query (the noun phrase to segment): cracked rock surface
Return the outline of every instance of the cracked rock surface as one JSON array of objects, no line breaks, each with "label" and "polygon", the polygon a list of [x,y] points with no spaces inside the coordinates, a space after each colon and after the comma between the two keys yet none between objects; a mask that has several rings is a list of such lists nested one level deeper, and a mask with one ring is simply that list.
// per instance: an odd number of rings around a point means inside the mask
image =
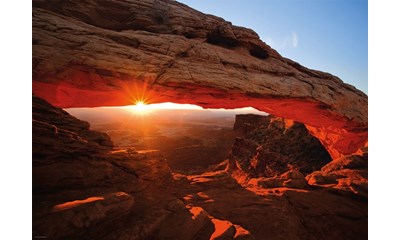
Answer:
[{"label": "cracked rock surface", "polygon": [[144,95],[147,101],[152,102],[170,101],[180,103],[190,103],[211,108],[233,108],[250,106],[275,115],[304,123],[309,131],[323,143],[333,158],[353,153],[366,144],[368,130],[367,95],[330,74],[306,68],[295,62],[284,57],[260,40],[257,34],[251,29],[235,26],[221,18],[199,12],[179,2],[164,0],[125,1],[107,0],[53,0],[33,0],[33,51],[32,49],[33,71],[33,92],[58,107],[122,106],[132,104],[133,100]]}]

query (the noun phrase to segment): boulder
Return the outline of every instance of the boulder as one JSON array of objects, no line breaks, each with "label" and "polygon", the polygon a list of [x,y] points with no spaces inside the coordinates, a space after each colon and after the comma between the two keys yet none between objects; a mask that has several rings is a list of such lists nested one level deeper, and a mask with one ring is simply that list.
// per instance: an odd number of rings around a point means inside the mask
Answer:
[{"label": "boulder", "polygon": [[215,230],[212,235],[211,234],[210,240],[226,240],[233,239],[236,233],[236,229],[234,225],[230,222],[225,220],[213,219],[211,220],[214,225]]},{"label": "boulder", "polygon": [[368,146],[362,149],[364,155],[347,155],[340,158],[334,160],[323,167],[322,167],[320,171],[315,171],[305,177],[309,185],[327,186],[353,193],[363,198],[368,198],[368,154],[367,156]]},{"label": "boulder", "polygon": [[129,194],[122,192],[115,193],[112,193],[101,196],[90,197],[82,200],[75,200],[58,204],[52,207],[51,213],[49,213],[44,217],[34,219],[33,226],[33,230],[34,236],[44,236],[55,239],[82,236],[84,236],[85,229],[89,229],[94,227],[97,225],[104,226],[113,221],[117,221],[127,216],[130,212],[134,204],[134,198]]}]

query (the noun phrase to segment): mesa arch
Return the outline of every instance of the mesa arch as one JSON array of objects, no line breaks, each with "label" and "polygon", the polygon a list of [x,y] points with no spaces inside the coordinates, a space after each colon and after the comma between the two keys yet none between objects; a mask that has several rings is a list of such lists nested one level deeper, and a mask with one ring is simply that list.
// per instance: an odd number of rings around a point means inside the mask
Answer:
[{"label": "mesa arch", "polygon": [[199,12],[178,2],[165,0],[126,1],[106,0],[71,0],[65,1],[33,0],[33,48],[32,52],[33,68],[33,93],[59,107],[82,107],[131,105],[135,98],[144,97],[150,102],[163,102],[190,103],[209,108],[231,108],[251,106],[262,111],[304,123],[312,134],[320,139],[333,158],[353,153],[366,144],[368,136],[368,99],[365,94],[330,74],[306,68],[291,60],[284,57],[260,40],[255,32],[247,28],[235,26],[221,18]]}]

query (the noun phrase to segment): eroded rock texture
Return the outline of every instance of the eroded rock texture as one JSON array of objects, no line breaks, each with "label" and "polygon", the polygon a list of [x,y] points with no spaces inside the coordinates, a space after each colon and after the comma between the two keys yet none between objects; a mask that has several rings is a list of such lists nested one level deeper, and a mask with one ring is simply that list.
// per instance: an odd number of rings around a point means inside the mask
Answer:
[{"label": "eroded rock texture", "polygon": [[270,115],[266,116],[251,114],[244,114],[242,115],[236,115],[234,130],[243,133],[243,136],[236,138],[231,151],[229,159],[230,170],[238,169],[249,177],[271,177],[278,176],[290,170],[297,170],[304,174],[308,174],[319,169],[331,161],[330,155],[322,145],[317,138],[313,137],[302,123],[284,119]]},{"label": "eroded rock texture", "polygon": [[[326,187],[312,187],[304,188],[305,182],[303,175],[293,171],[284,174],[280,177],[288,183],[284,185],[259,186],[248,183],[247,186],[239,185],[225,170],[189,176],[174,175],[174,178],[179,178],[180,190],[185,192],[184,201],[190,205],[200,206],[211,215],[217,218],[229,221],[242,227],[257,239],[299,239],[367,239],[368,219],[367,203],[365,198],[358,198],[352,193]],[[189,183],[191,188],[183,187]],[[236,235],[240,231],[236,227]]]},{"label": "eroded rock texture", "polygon": [[33,96],[33,238],[62,239],[116,239],[120,240],[165,239],[299,239],[367,239],[367,202],[365,192],[366,182],[362,178],[367,171],[366,160],[366,149],[357,157],[348,157],[335,160],[304,178],[303,174],[295,170],[288,171],[275,178],[259,178],[250,180],[246,185],[240,185],[226,170],[212,171],[197,175],[184,175],[171,172],[164,157],[157,150],[137,151],[129,147],[125,148],[112,146],[106,134],[92,131],[88,123],[76,119],[61,109],[54,107],[40,98]]},{"label": "eroded rock texture", "polygon": [[320,171],[316,171],[306,176],[306,179],[310,185],[321,186],[325,186],[350,192],[352,192],[357,195],[366,198],[368,197],[368,149],[364,148],[362,153],[359,153],[362,155],[348,155],[334,160],[328,164],[322,167]]},{"label": "eroded rock texture", "polygon": [[34,95],[33,105],[33,238],[60,239],[128,239],[132,240],[153,239],[221,239],[225,236],[229,239],[254,239],[250,233],[242,227],[216,218],[210,215],[202,208],[183,204],[180,187],[176,186],[169,167],[163,155],[157,150],[140,151],[130,148],[113,147],[107,134],[90,130],[89,124],[77,119],[61,109],[55,107]]},{"label": "eroded rock texture", "polygon": [[311,133],[320,139],[333,158],[356,152],[367,140],[367,96],[352,86],[344,83],[338,78],[327,73],[309,69],[289,59],[284,58],[260,40],[255,32],[246,28],[235,26],[223,19],[196,11],[178,2],[165,0],[124,1],[108,0],[53,0],[33,0],[33,89],[34,93],[59,107],[76,107],[129,105],[139,98],[143,98],[149,102],[170,101],[180,103],[191,103],[210,108],[224,107],[231,108],[251,106],[274,115],[303,122]]}]

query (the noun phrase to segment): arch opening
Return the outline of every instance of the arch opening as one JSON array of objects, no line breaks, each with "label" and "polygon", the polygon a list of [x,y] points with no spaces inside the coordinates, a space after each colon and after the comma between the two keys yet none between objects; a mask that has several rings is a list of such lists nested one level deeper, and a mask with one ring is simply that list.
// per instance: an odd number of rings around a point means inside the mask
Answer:
[{"label": "arch opening", "polygon": [[220,108],[229,109],[251,107],[262,112],[267,112],[273,115],[303,123],[310,133],[320,140],[333,159],[355,153],[367,144],[368,134],[367,125],[362,120],[339,115],[333,107],[309,98],[264,96],[257,94],[239,92],[235,90],[224,90],[196,85],[185,85],[163,86],[156,84],[151,85],[146,83],[135,82],[131,84],[124,82],[115,83],[116,87],[106,90],[99,90],[95,88],[79,87],[66,83],[53,84],[33,81],[33,92],[58,107],[66,108],[77,107],[118,106],[130,106],[139,100],[151,104],[166,102],[171,102],[183,104],[193,104],[205,108]]},{"label": "arch opening", "polygon": [[[107,238],[140,236],[147,238],[193,239],[208,234],[209,225],[215,227],[215,233],[220,233],[216,217],[231,225],[224,233],[235,239],[237,234],[249,233],[238,237],[262,239],[266,236],[296,239],[306,235],[318,239],[345,235],[356,239],[366,235],[367,220],[368,150],[357,156],[359,148],[366,145],[368,136],[368,96],[331,74],[310,69],[282,56],[261,40],[253,30],[237,26],[218,17],[202,13],[176,1],[95,1],[74,0],[54,2],[45,0],[34,0],[32,9],[33,151],[34,235],[58,239],[73,238]],[[208,109],[215,108],[233,109],[249,107],[272,114],[267,116],[240,115],[230,122],[241,135],[233,140],[226,169],[219,171],[221,165],[203,174],[174,174],[159,151],[138,150],[114,147],[109,136],[117,126],[101,125],[101,117],[93,117],[98,123],[98,131],[92,131],[88,123],[72,116],[59,108],[89,108],[94,111],[101,107],[129,106],[135,104],[140,114],[132,114],[132,107],[124,107],[134,121],[126,121],[117,127],[116,139],[125,144],[132,136],[121,131],[129,124],[141,130],[137,136],[173,136],[182,127],[154,129],[149,118],[154,118],[156,123],[167,114],[148,110],[146,104],[159,104],[164,102],[192,104]],[[200,144],[200,140],[222,149],[233,129],[222,129],[213,117],[212,124],[220,128],[188,126],[193,137],[177,139],[199,153],[212,153],[213,149]],[[276,151],[298,153],[315,151],[310,139],[322,144],[326,156],[333,160],[320,169],[305,176],[296,169],[305,172],[312,171],[307,164],[319,165],[301,154],[287,156]],[[170,126],[178,126],[176,111],[169,119]],[[291,150],[280,144],[300,139]],[[161,145],[177,144],[172,137],[163,140]],[[74,206],[57,211],[47,212],[63,205]],[[241,182],[240,169],[250,177]],[[111,118],[121,118],[118,113],[106,115]],[[290,223],[290,229],[283,229],[281,223]],[[289,157],[306,161],[288,162]],[[131,141],[126,144],[138,144],[142,142]],[[331,216],[327,226],[326,216]],[[263,138],[268,134],[274,138]]]},{"label": "arch opening", "polygon": [[160,150],[166,157],[168,164],[174,172],[185,174],[202,173],[211,169],[230,168],[240,165],[241,171],[250,177],[271,177],[282,174],[290,170],[297,170],[306,175],[314,171],[318,170],[332,160],[328,152],[316,138],[310,135],[304,124],[290,120],[277,117],[250,107],[230,109],[205,109],[197,105],[189,104],[180,104],[169,102],[152,104],[142,101],[135,101],[134,105],[119,107],[71,108],[63,109],[79,119],[89,122],[92,130],[108,133],[115,147],[129,148],[141,151]]},{"label": "arch opening", "polygon": [[[110,12],[108,4],[85,3],[88,7],[82,7],[77,11],[67,4],[54,6],[47,3],[35,3],[33,21],[33,92],[58,107],[126,106],[132,104],[132,94],[143,94],[136,89],[146,90],[154,103],[173,101],[180,103],[189,103],[208,108],[238,108],[248,106],[281,117],[298,121],[304,123],[309,131],[322,142],[333,158],[355,153],[361,147],[366,145],[368,134],[368,99],[367,95],[333,75],[304,67],[298,63],[283,57],[276,51],[262,41],[253,30],[237,26],[220,18],[199,12],[177,2],[171,2],[164,4],[168,9],[168,21],[158,21],[159,10],[135,1],[129,3],[115,2],[115,9],[138,9],[137,15],[144,18],[127,18],[115,25],[115,19],[120,19],[120,14],[91,15],[95,12]],[[58,32],[46,27],[47,24],[63,31]],[[92,13],[82,9],[98,9]],[[192,13],[183,16],[181,11]]]}]

